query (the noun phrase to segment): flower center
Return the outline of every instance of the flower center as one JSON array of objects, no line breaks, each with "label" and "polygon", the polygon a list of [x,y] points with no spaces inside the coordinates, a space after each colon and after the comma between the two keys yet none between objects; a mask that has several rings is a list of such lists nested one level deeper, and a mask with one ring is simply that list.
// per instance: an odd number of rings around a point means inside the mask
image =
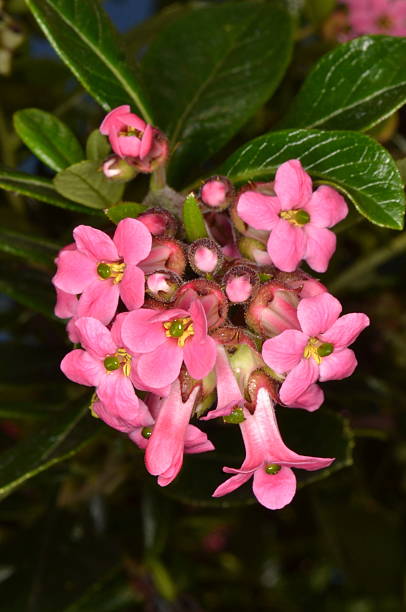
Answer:
[{"label": "flower center", "polygon": [[185,318],[177,319],[170,321],[164,322],[163,325],[165,329],[165,335],[168,337],[176,338],[178,342],[178,346],[183,347],[185,343],[188,338],[194,335],[194,330],[192,321],[190,317]]},{"label": "flower center", "polygon": [[313,358],[317,364],[321,364],[322,358],[328,356],[333,353],[334,349],[334,344],[326,342],[321,342],[318,338],[314,337],[310,337],[303,354],[306,359]]},{"label": "flower center", "polygon": [[126,265],[124,262],[99,262],[97,266],[97,275],[104,280],[108,279],[112,279],[114,284],[118,284],[122,279]]},{"label": "flower center", "polygon": [[122,136],[126,137],[135,136],[138,138],[142,138],[142,132],[131,126],[125,126],[123,127],[122,127],[118,134],[118,136]]},{"label": "flower center", "polygon": [[310,220],[310,216],[308,212],[302,209],[293,209],[289,210],[280,212],[280,218],[284,219],[296,226],[302,226],[307,224]]},{"label": "flower center", "polygon": [[274,475],[278,473],[281,469],[281,466],[277,464],[273,463],[272,463],[265,466],[265,472],[270,475]]},{"label": "flower center", "polygon": [[122,367],[123,374],[128,377],[131,371],[131,364],[132,356],[126,352],[125,348],[119,348],[114,355],[109,355],[105,358],[103,363],[105,368],[108,373],[116,370]]},{"label": "flower center", "polygon": [[382,15],[378,17],[376,21],[376,25],[381,29],[387,31],[388,31],[392,28],[393,24],[393,22],[389,15],[383,14]]}]

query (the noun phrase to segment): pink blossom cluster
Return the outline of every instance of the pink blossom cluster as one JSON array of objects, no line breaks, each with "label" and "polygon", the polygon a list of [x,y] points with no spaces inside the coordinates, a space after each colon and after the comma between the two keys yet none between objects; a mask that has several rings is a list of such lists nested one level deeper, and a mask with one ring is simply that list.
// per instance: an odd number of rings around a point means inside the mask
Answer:
[{"label": "pink blossom cluster", "polygon": [[396,36],[406,36],[406,4],[405,0],[340,0],[346,9],[345,20],[345,26],[339,36],[339,40],[343,42],[362,35],[369,34],[382,34]]},{"label": "pink blossom cluster", "polygon": [[[325,271],[336,246],[336,235],[329,229],[346,216],[348,208],[342,196],[329,186],[320,186],[313,192],[311,179],[298,160],[289,160],[278,168],[274,182],[245,185],[238,190],[224,177],[209,178],[195,195],[204,216],[207,235],[186,246],[182,241],[181,208],[176,215],[163,208],[153,207],[135,218],[122,219],[112,234],[82,224],[73,230],[74,242],[61,250],[56,260],[57,271],[53,279],[57,294],[56,315],[68,320],[68,338],[79,346],[65,356],[60,367],[69,380],[95,389],[91,405],[92,414],[126,435],[145,452],[145,466],[162,487],[174,481],[182,466],[184,453],[201,453],[215,449],[205,432],[211,419],[220,417],[223,428],[239,426],[247,455],[240,468],[223,467],[231,477],[216,488],[214,497],[229,493],[253,477],[253,493],[261,504],[270,509],[280,509],[291,501],[297,488],[294,469],[315,470],[329,466],[334,459],[299,455],[283,443],[276,419],[275,405],[314,411],[323,404],[324,394],[318,383],[350,376],[358,363],[350,346],[370,321],[364,313],[341,314],[341,304],[324,286],[298,267],[302,260],[319,273]],[[124,106],[106,116],[101,129],[108,133],[117,155],[128,155],[130,145],[142,156],[150,144],[151,130]]]}]

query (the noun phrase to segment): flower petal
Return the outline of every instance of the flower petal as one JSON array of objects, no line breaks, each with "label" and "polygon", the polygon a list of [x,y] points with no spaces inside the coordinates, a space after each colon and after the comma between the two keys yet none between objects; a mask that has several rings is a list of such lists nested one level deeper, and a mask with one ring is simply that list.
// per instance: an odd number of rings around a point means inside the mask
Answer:
[{"label": "flower petal", "polygon": [[119,259],[119,256],[115,245],[111,238],[104,232],[90,226],[80,225],[74,229],[73,233],[76,244],[79,251],[96,261],[115,261]]},{"label": "flower petal", "polygon": [[136,394],[129,378],[123,375],[122,371],[115,371],[105,375],[97,387],[97,395],[108,410],[122,419],[130,423],[135,427],[148,425],[151,424],[151,416],[145,404],[139,400]]},{"label": "flower petal", "polygon": [[220,497],[227,494],[232,492],[247,482],[252,476],[252,472],[247,473],[239,473],[229,478],[224,482],[216,488],[211,497]]},{"label": "flower petal", "polygon": [[312,194],[312,182],[311,178],[304,170],[300,161],[295,159],[283,163],[277,170],[275,177],[274,189],[280,201],[282,210],[298,209],[304,207],[310,199]]},{"label": "flower petal", "polygon": [[301,408],[306,410],[312,412],[316,410],[323,404],[324,400],[324,393],[320,387],[316,384],[311,384],[305,392],[301,395],[291,404],[289,404],[289,407],[296,408]]},{"label": "flower petal", "polygon": [[79,299],[77,313],[77,317],[92,317],[99,320],[106,325],[113,319],[117,309],[119,297],[119,287],[108,280],[96,279],[85,289]]},{"label": "flower petal", "polygon": [[211,410],[202,420],[208,420],[229,414],[233,408],[244,400],[236,379],[230,365],[225,348],[221,345],[217,345],[217,354],[215,366],[216,370],[217,405],[215,410]]},{"label": "flower petal", "polygon": [[98,278],[94,259],[76,250],[65,250],[59,253],[57,271],[52,280],[53,284],[59,289],[71,294],[79,294],[92,282]]},{"label": "flower petal", "polygon": [[123,277],[119,285],[120,295],[126,307],[130,310],[139,308],[144,304],[145,290],[145,279],[144,272],[136,265],[127,264]]},{"label": "flower petal", "polygon": [[55,315],[60,318],[64,319],[69,318],[75,315],[77,310],[78,302],[76,295],[70,294],[56,288],[56,292],[57,298],[54,311]]},{"label": "flower petal", "polygon": [[316,336],[327,331],[335,322],[341,313],[342,307],[339,301],[335,297],[328,293],[324,293],[312,297],[302,299],[298,305],[297,314],[303,332],[309,336]]},{"label": "flower petal", "polygon": [[262,466],[254,472],[253,489],[254,495],[261,504],[267,508],[275,510],[282,508],[291,502],[296,492],[296,478],[293,472],[289,467],[283,466],[277,474],[267,474],[265,471],[265,466]]},{"label": "flower petal", "polygon": [[336,249],[336,235],[328,229],[316,227],[310,223],[304,226],[304,231],[307,238],[306,249],[304,254],[304,258],[312,269],[318,272],[322,273],[326,271],[330,260]]},{"label": "flower petal", "polygon": [[299,331],[295,330],[286,330],[278,335],[265,341],[263,345],[262,356],[267,365],[280,374],[288,372],[298,364],[302,358],[305,347],[308,341],[308,336]]},{"label": "flower petal", "polygon": [[60,367],[65,376],[76,383],[87,386],[96,386],[104,375],[105,371],[101,362],[93,357],[88,353],[80,349],[75,349],[66,355],[62,361]]},{"label": "flower petal", "polygon": [[279,220],[278,215],[280,211],[280,204],[277,198],[271,196],[267,196],[254,191],[246,191],[238,198],[237,208],[237,212],[241,219],[253,228],[261,230],[271,230]]},{"label": "flower petal", "polygon": [[199,341],[193,337],[186,342],[184,348],[184,360],[188,371],[192,378],[199,380],[207,376],[214,367],[216,359],[216,344],[212,337],[206,336],[206,338]]},{"label": "flower petal", "polygon": [[137,367],[137,371],[142,381],[146,384],[152,387],[163,387],[175,381],[179,374],[183,359],[183,351],[173,339],[168,339],[164,343],[157,347],[153,351],[144,354],[139,357]]},{"label": "flower petal", "polygon": [[136,264],[147,257],[151,251],[152,241],[151,234],[144,224],[137,220],[131,218],[127,218],[120,221],[117,226],[113,239],[119,253],[120,257],[124,259],[125,263]]},{"label": "flower petal", "polygon": [[130,312],[122,324],[121,333],[125,345],[134,353],[142,353],[152,351],[167,340],[162,322],[151,322],[151,318],[157,314],[156,310],[144,308]]},{"label": "flower petal", "polygon": [[279,219],[278,223],[276,224],[269,237],[267,245],[267,251],[273,263],[281,270],[287,272],[293,272],[297,267],[299,263],[305,254],[306,248],[306,236],[302,227],[298,227],[284,219]]},{"label": "flower petal", "polygon": [[311,199],[303,208],[310,214],[311,224],[320,228],[332,227],[347,216],[348,212],[348,207],[343,196],[334,189],[326,185],[322,185],[313,193]]},{"label": "flower petal", "polygon": [[351,313],[339,317],[333,325],[323,334],[319,338],[324,342],[328,342],[334,345],[335,349],[347,347],[353,343],[361,332],[370,324],[369,318],[363,313]]},{"label": "flower petal", "polygon": [[344,350],[335,351],[327,357],[324,357],[320,365],[320,381],[323,382],[329,380],[340,380],[349,376],[353,373],[357,365],[357,361],[354,352],[349,349],[342,349]]},{"label": "flower petal", "polygon": [[312,358],[308,359],[303,358],[288,374],[280,389],[279,395],[282,402],[288,405],[294,403],[308,388],[312,384],[319,378],[319,367]]},{"label": "flower petal", "polygon": [[147,124],[145,128],[144,132],[142,136],[140,149],[139,156],[141,160],[150,152],[153,142],[153,138],[155,130],[150,124]]},{"label": "flower petal", "polygon": [[111,333],[99,320],[91,317],[82,317],[77,319],[76,326],[79,332],[82,346],[92,355],[102,360],[108,355],[114,354],[117,348],[112,338]]}]

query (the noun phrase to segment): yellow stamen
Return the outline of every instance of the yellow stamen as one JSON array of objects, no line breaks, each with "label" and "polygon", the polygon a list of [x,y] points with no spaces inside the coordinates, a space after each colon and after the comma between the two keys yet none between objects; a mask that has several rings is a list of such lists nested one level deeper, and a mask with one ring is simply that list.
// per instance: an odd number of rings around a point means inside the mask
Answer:
[{"label": "yellow stamen", "polygon": [[318,350],[322,343],[318,339],[314,337],[310,337],[303,354],[306,359],[313,358],[317,364],[320,364],[323,358],[319,355]]},{"label": "yellow stamen", "polygon": [[180,319],[172,320],[163,323],[165,330],[165,336],[172,338],[176,338],[178,342],[178,346],[184,347],[186,340],[190,337],[194,335],[194,330],[192,321],[190,317]]},{"label": "yellow stamen", "polygon": [[131,370],[131,364],[132,356],[126,352],[127,351],[123,348],[119,348],[116,353],[116,354],[120,361],[123,372],[123,373],[127,378],[130,374]]},{"label": "yellow stamen", "polygon": [[122,280],[124,272],[126,265],[124,262],[108,262],[102,261],[97,263],[97,273],[103,280],[112,279],[114,284],[118,284]]},{"label": "yellow stamen", "polygon": [[132,136],[136,136],[137,138],[141,138],[142,134],[142,132],[131,126],[126,126],[122,128],[118,134],[118,136],[126,136],[124,137]]}]

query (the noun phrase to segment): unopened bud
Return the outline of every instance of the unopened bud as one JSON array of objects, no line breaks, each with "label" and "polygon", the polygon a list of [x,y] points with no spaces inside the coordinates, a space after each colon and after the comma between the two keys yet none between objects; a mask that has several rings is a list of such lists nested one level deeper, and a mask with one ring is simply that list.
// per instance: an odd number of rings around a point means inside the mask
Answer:
[{"label": "unopened bud", "polygon": [[262,369],[258,369],[253,371],[249,377],[247,384],[247,392],[251,402],[254,407],[257,400],[258,393],[261,388],[265,388],[274,402],[279,402],[278,389],[278,385],[277,381],[268,376]]},{"label": "unopened bud", "polygon": [[202,303],[205,311],[208,324],[210,330],[214,329],[222,325],[227,318],[228,310],[228,303],[225,295],[220,286],[216,283],[212,281],[204,279],[196,279],[185,283],[178,291],[175,305],[180,308],[188,309],[191,303],[197,299]]},{"label": "unopened bud", "polygon": [[176,218],[168,211],[162,208],[154,207],[144,212],[136,218],[146,226],[152,235],[156,237],[165,236],[175,236],[178,226]]},{"label": "unopened bud", "polygon": [[246,311],[246,321],[250,328],[259,334],[268,337],[276,335],[287,329],[300,329],[297,317],[297,307],[299,302],[299,298],[296,291],[274,281],[269,281],[257,289]]},{"label": "unopened bud", "polygon": [[180,276],[170,270],[166,270],[158,270],[146,277],[146,289],[149,295],[158,300],[167,303],[171,302],[175,299],[176,293],[182,282]]},{"label": "unopened bud", "polygon": [[255,262],[259,265],[271,265],[271,260],[267,251],[266,244],[254,238],[244,236],[239,239],[237,244],[240,251],[243,256]]},{"label": "unopened bud", "polygon": [[201,202],[209,208],[219,210],[224,210],[230,205],[234,198],[235,194],[234,188],[231,182],[226,177],[220,176],[216,176],[208,179],[201,188],[198,196]]},{"label": "unopened bud", "polygon": [[147,155],[141,159],[140,157],[134,159],[134,163],[140,172],[145,173],[150,173],[156,170],[157,168],[165,163],[169,154],[169,143],[167,137],[161,132],[158,129],[154,128],[152,139],[152,145]]},{"label": "unopened bud", "polygon": [[254,289],[259,283],[259,278],[257,273],[250,267],[246,265],[237,265],[230,268],[224,276],[223,281],[225,292],[230,302],[237,303],[242,303],[247,301],[251,296]]},{"label": "unopened bud", "polygon": [[150,253],[147,258],[142,261],[139,265],[146,274],[151,273],[158,270],[167,269],[172,271],[181,276],[183,275],[186,265],[186,259],[183,246],[181,243],[173,238],[159,237],[153,239],[152,248]]},{"label": "unopened bud", "polygon": [[222,252],[216,242],[207,238],[202,238],[192,243],[188,249],[188,256],[190,265],[195,272],[200,275],[213,275],[217,273],[221,267],[224,259]]},{"label": "unopened bud", "polygon": [[199,389],[195,402],[194,413],[197,417],[201,417],[213,404],[215,400],[216,377],[214,371],[210,372],[203,380],[197,380],[191,377],[184,364],[183,364],[180,371],[179,378],[181,391],[182,401],[186,402],[195,388],[198,387]]},{"label": "unopened bud", "polygon": [[229,362],[240,389],[243,390],[244,398],[251,403],[252,399],[249,390],[249,381],[252,373],[264,367],[265,365],[259,352],[246,344],[241,344],[228,356]]},{"label": "unopened bud", "polygon": [[126,159],[122,159],[117,155],[113,155],[106,159],[103,163],[101,168],[103,173],[105,177],[112,181],[119,182],[127,182],[133,179],[137,174],[137,169],[131,164],[126,161]]},{"label": "unopened bud", "polygon": [[296,290],[300,298],[314,297],[323,293],[327,292],[327,288],[319,281],[313,278],[308,274],[299,268],[292,273],[288,273],[277,270],[275,274],[275,280],[276,280],[284,284],[288,288]]},{"label": "unopened bud", "polygon": [[234,326],[226,326],[218,327],[211,334],[217,343],[231,349],[236,347],[241,344],[246,344],[254,350],[256,350],[255,336],[245,328]]}]

